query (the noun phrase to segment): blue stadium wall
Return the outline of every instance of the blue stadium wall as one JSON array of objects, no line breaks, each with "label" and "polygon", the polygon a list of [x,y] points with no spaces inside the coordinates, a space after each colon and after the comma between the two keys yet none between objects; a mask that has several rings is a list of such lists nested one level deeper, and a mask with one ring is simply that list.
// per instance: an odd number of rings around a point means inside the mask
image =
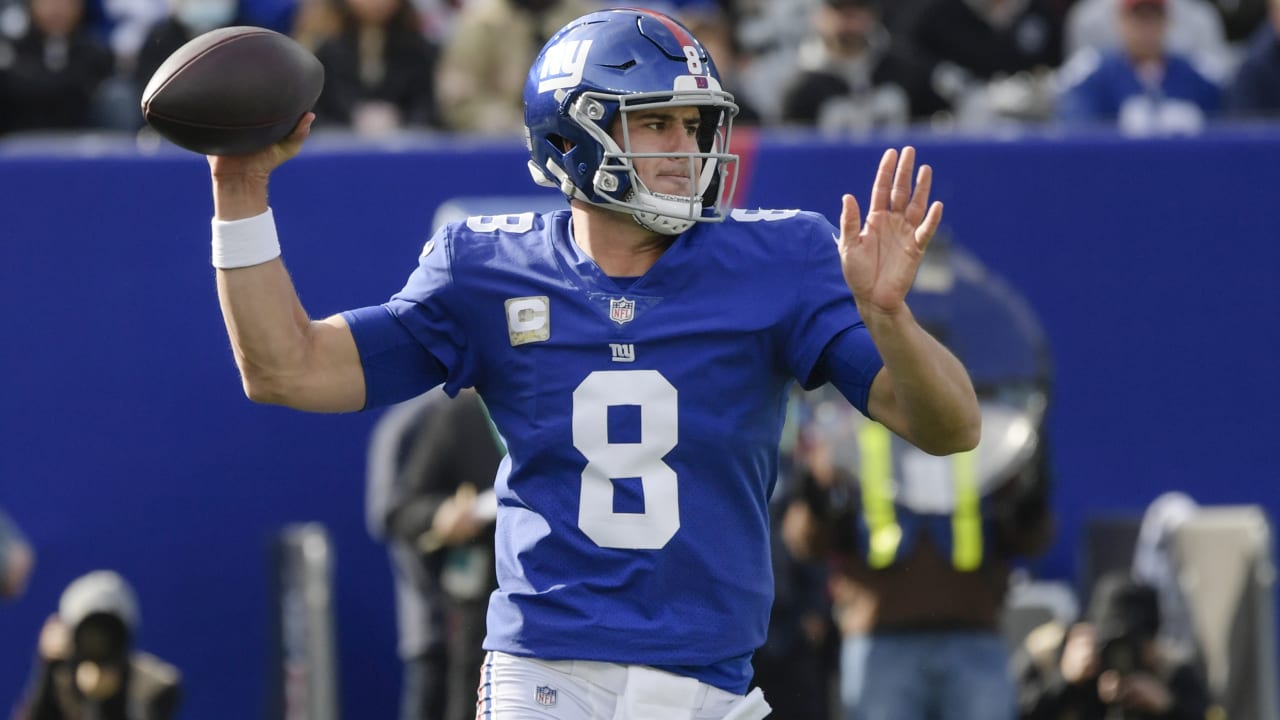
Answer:
[{"label": "blue stadium wall", "polygon": [[[389,564],[363,525],[365,447],[376,413],[323,417],[253,405],[243,398],[218,310],[208,258],[209,174],[204,159],[172,149],[144,153],[91,139],[0,144],[0,307],[4,308],[0,361],[0,502],[28,532],[39,551],[37,573],[25,598],[0,607],[0,715],[25,685],[40,625],[69,579],[98,567],[118,568],[136,584],[144,611],[140,645],[178,664],[186,675],[188,720],[261,717],[272,693],[269,544],[283,524],[322,521],[334,539],[341,700],[347,718],[393,718],[398,683]],[[934,187],[953,235],[1026,296],[1044,322],[1056,365],[1057,395],[1050,414],[1060,532],[1053,549],[1035,568],[1043,576],[1071,578],[1080,523],[1096,512],[1137,512],[1162,490],[1179,488],[1205,503],[1260,503],[1280,519],[1276,450],[1280,433],[1280,225],[1280,129],[1219,130],[1194,140],[1132,141],[1109,136],[914,139],[938,178]],[[429,140],[373,150],[322,136],[274,177],[272,195],[288,263],[306,305],[314,316],[385,299],[411,271],[437,208],[447,197],[531,194],[520,146]],[[877,158],[888,140],[836,143],[801,135],[765,134],[752,143],[743,206],[816,208],[835,219],[844,190],[865,200]]]}]

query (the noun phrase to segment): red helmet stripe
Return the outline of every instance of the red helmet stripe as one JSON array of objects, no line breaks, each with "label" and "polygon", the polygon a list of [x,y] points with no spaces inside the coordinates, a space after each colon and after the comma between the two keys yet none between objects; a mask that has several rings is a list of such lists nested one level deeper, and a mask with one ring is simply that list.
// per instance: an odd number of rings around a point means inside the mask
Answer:
[{"label": "red helmet stripe", "polygon": [[697,45],[695,39],[680,25],[668,16],[659,12],[644,8],[630,8],[634,11],[652,17],[657,20],[667,28],[674,36],[681,47]]}]

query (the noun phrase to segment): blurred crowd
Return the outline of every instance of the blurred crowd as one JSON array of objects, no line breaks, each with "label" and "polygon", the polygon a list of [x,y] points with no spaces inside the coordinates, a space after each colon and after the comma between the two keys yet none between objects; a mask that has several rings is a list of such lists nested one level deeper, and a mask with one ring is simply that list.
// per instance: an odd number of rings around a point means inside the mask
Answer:
[{"label": "blurred crowd", "polygon": [[[1280,0],[673,0],[628,3],[674,13],[708,46],[728,89],[739,97],[739,124],[805,127],[841,135],[921,125],[939,131],[980,131],[1006,125],[1105,126],[1138,136],[1189,134],[1220,118],[1267,118],[1280,112]],[[150,76],[168,55],[196,35],[230,25],[256,25],[289,34],[317,55],[326,67],[326,86],[316,109],[322,128],[344,128],[373,138],[409,129],[519,137],[523,127],[521,91],[528,65],[550,33],[571,19],[604,4],[590,0],[0,0],[0,133],[91,128],[127,132],[142,129],[138,102]]]}]

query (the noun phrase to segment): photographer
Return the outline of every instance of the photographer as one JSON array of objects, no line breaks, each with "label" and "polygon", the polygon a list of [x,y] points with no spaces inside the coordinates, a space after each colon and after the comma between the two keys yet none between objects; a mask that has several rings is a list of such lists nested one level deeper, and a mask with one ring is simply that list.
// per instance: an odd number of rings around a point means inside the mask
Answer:
[{"label": "photographer", "polygon": [[118,573],[103,570],[90,573],[72,582],[62,594],[57,613],[51,616],[42,628],[38,643],[39,658],[25,703],[16,713],[17,720],[169,720],[176,716],[180,692],[180,678],[177,669],[156,657],[133,649],[133,636],[139,621],[138,603],[131,587]]},{"label": "photographer", "polygon": [[399,651],[404,667],[400,719],[405,720],[465,720],[476,716],[476,682],[483,664],[487,598],[496,585],[494,562],[494,479],[505,451],[490,423],[488,412],[477,393],[465,390],[452,400],[439,388],[389,410],[376,426],[369,450],[367,519],[372,536],[388,545],[395,573]]},{"label": "photographer", "polygon": [[1209,707],[1206,683],[1191,663],[1172,657],[1156,640],[1160,624],[1158,597],[1154,589],[1119,574],[1101,577],[1090,600],[1087,620],[1066,628],[1054,622],[1042,626],[1030,633],[1014,664],[1020,678],[1021,720],[1160,720],[1204,719]]}]

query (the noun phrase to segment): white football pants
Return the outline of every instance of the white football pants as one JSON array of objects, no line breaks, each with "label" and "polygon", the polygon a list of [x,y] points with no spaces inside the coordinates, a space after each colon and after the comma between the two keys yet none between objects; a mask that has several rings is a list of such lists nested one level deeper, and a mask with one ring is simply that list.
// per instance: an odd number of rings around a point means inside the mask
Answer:
[{"label": "white football pants", "polygon": [[644,666],[588,661],[546,661],[489,651],[481,670],[476,720],[760,720],[768,716],[770,709],[758,687],[746,696],[738,696],[700,681]]}]

